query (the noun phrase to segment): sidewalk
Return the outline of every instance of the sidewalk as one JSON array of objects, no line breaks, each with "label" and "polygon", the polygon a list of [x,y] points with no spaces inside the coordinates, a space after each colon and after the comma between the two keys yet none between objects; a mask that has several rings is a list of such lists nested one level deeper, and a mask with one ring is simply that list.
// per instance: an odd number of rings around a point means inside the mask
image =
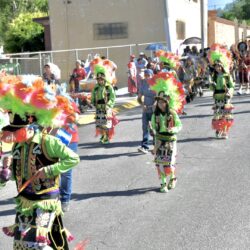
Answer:
[{"label": "sidewalk", "polygon": [[[139,104],[137,101],[137,96],[131,97],[130,97],[126,87],[122,88],[119,88],[116,92],[116,99],[115,106],[113,109],[113,110],[116,114],[121,112],[125,110],[131,109],[135,107],[139,106]],[[78,125],[84,125],[92,123],[96,120],[94,119],[95,113],[95,109],[91,109],[93,110],[89,110],[83,114],[81,114],[78,121]]]}]

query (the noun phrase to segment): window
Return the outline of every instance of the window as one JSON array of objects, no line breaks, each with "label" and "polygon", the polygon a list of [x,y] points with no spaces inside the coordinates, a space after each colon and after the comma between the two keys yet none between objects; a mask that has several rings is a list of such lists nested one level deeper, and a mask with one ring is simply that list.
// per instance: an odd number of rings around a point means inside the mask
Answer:
[{"label": "window", "polygon": [[177,38],[178,40],[182,40],[185,39],[185,22],[182,21],[178,21],[177,19],[176,24],[176,30]]},{"label": "window", "polygon": [[94,40],[98,40],[115,39],[121,39],[128,38],[128,23],[96,23],[98,24],[94,24],[93,29],[94,27]]}]

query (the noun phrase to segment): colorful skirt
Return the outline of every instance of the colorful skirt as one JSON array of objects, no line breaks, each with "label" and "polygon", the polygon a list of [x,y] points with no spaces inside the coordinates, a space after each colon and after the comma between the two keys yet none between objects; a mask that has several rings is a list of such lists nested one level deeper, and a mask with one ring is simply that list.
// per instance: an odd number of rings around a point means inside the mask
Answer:
[{"label": "colorful skirt", "polygon": [[103,135],[103,132],[107,133],[110,140],[113,137],[115,132],[114,131],[115,126],[119,123],[119,121],[116,117],[115,113],[111,110],[113,109],[101,110],[103,109],[97,109],[95,118],[96,120],[96,136],[101,135]]},{"label": "colorful skirt", "polygon": [[[11,226],[3,228],[3,232],[8,236],[14,237],[14,243],[13,250],[20,250],[43,249],[68,250],[68,241],[72,241],[73,237],[63,226],[61,215],[58,211],[58,205],[60,209],[60,201],[53,200],[35,201],[30,201],[24,198],[20,198],[23,201],[19,202],[25,205],[22,207],[18,207],[15,219],[15,224]],[[41,209],[41,207],[46,205],[51,208],[48,210]],[[52,205],[56,209],[52,210]]]},{"label": "colorful skirt", "polygon": [[212,128],[217,131],[219,132],[223,132],[227,133],[232,126],[234,122],[232,111],[234,109],[233,105],[229,102],[229,99],[225,99],[223,100],[215,100],[215,104],[213,108],[214,110],[214,116],[212,120]]},{"label": "colorful skirt", "polygon": [[154,161],[156,164],[160,164],[165,166],[169,166],[170,167],[175,165],[177,149],[177,145],[176,141],[165,141],[157,140],[156,143],[156,155]]}]

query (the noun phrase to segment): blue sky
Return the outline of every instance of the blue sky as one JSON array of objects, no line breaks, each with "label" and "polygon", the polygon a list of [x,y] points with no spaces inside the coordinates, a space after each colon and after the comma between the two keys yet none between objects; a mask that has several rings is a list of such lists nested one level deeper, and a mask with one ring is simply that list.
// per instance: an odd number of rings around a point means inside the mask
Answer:
[{"label": "blue sky", "polygon": [[208,0],[208,9],[213,9],[217,8],[215,9],[220,8],[224,8],[226,4],[231,3],[234,1],[232,0]]}]

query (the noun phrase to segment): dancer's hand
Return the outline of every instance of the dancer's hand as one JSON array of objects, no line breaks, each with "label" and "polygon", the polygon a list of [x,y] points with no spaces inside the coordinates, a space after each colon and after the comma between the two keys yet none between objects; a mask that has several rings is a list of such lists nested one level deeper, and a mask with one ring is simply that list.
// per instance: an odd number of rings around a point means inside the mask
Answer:
[{"label": "dancer's hand", "polygon": [[45,170],[44,166],[43,168],[41,168],[35,173],[36,179],[45,179],[46,177]]}]

